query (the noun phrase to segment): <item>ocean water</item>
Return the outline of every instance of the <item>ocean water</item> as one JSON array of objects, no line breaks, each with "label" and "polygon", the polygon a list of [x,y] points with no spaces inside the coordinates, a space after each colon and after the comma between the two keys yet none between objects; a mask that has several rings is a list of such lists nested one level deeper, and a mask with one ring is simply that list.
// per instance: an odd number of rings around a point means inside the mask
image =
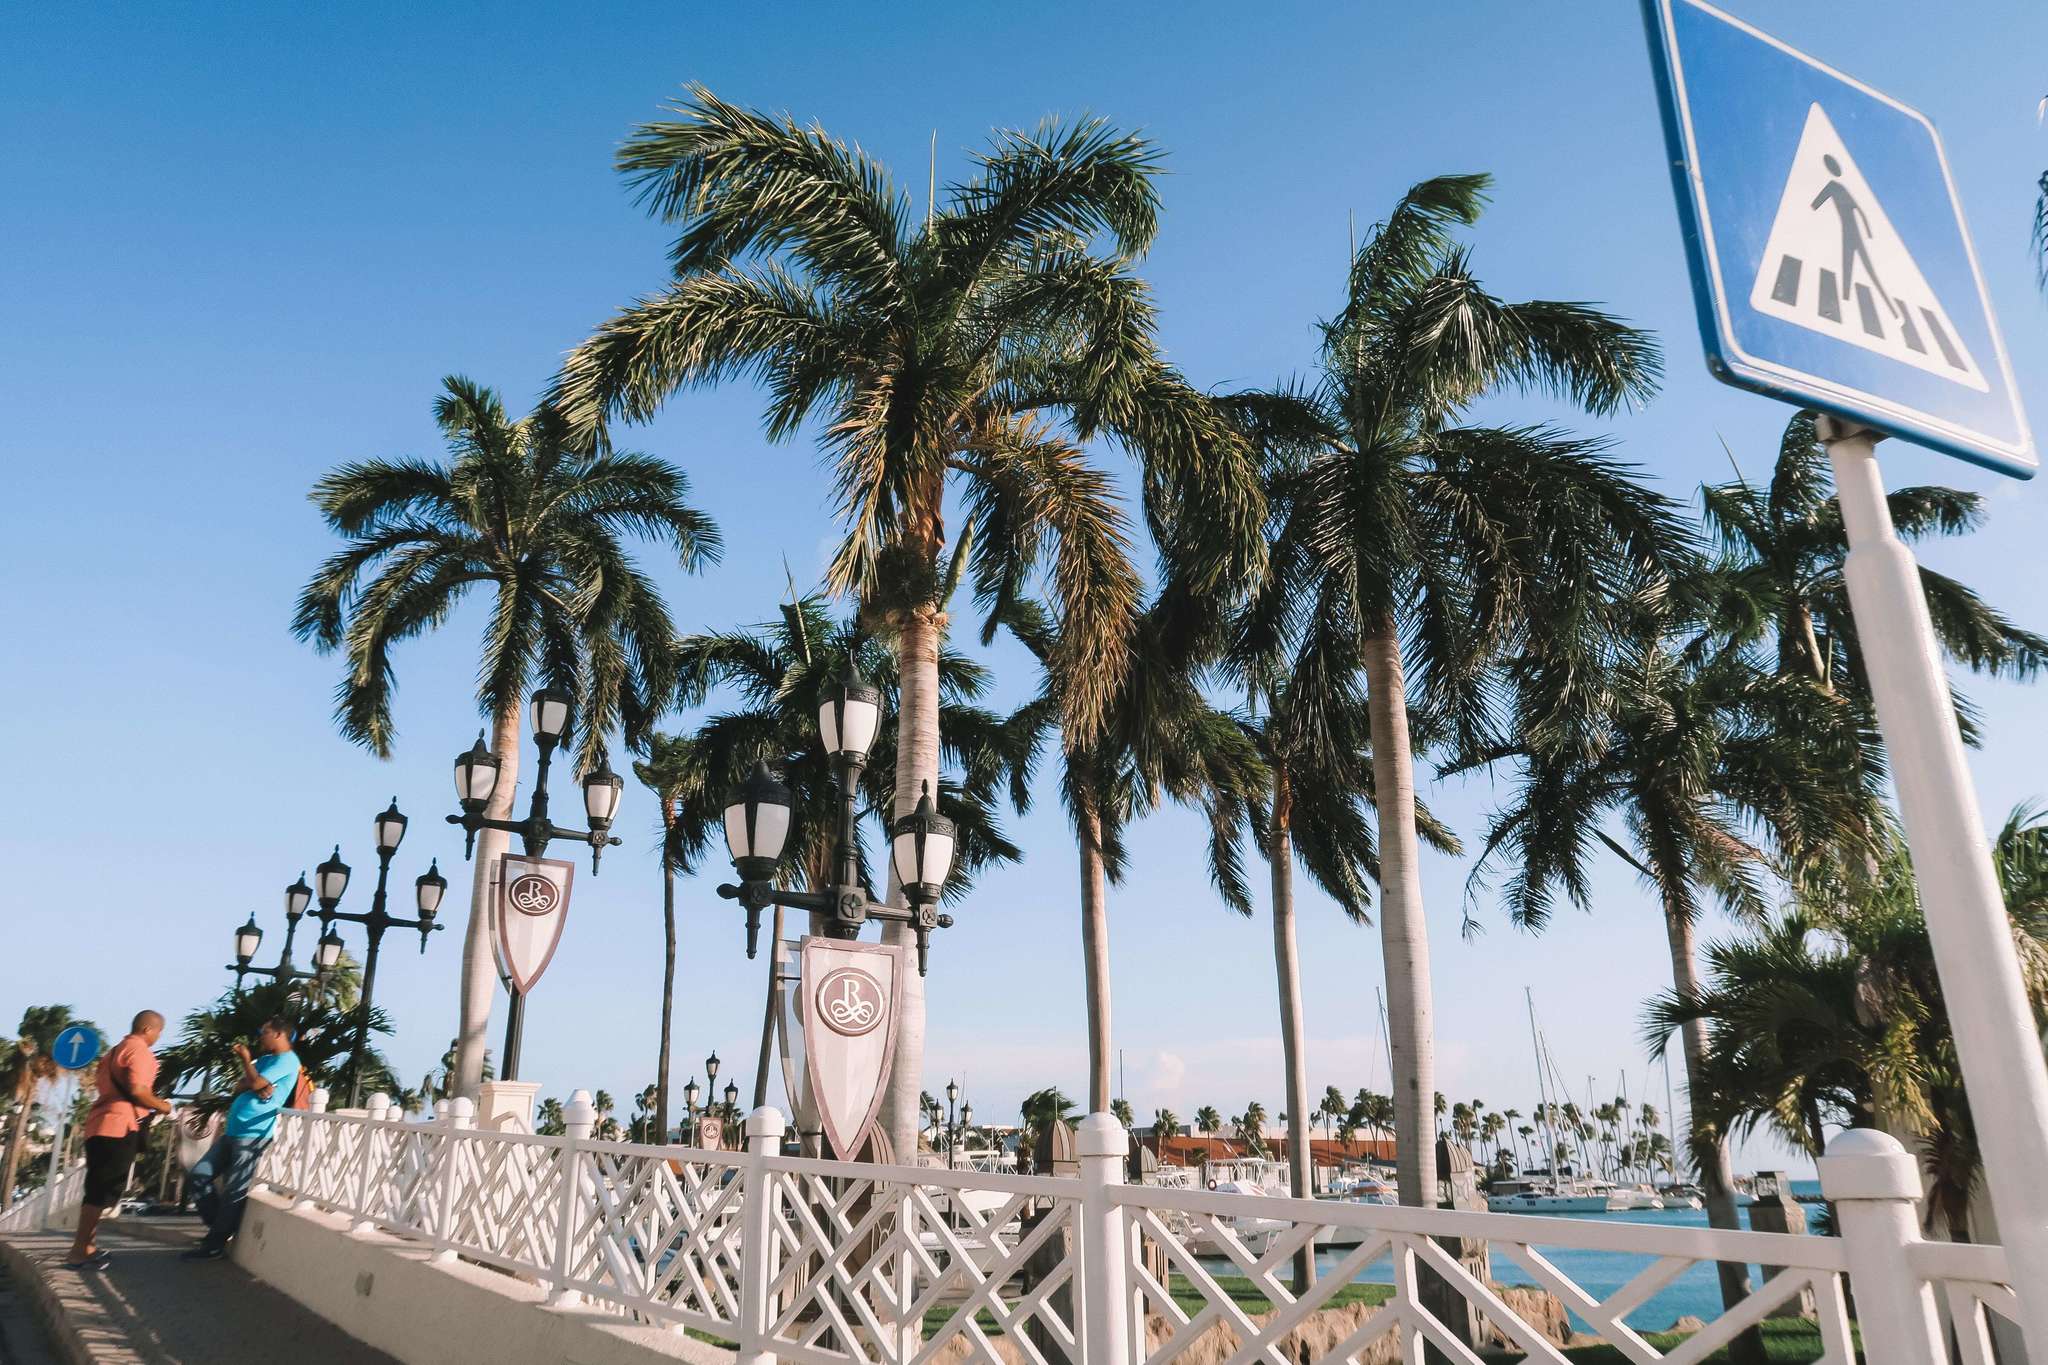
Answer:
[{"label": "ocean water", "polygon": [[[1681,1316],[1691,1315],[1709,1321],[1720,1312],[1719,1281],[1711,1262],[1693,1265],[1626,1319],[1638,1331],[1662,1331]],[[1607,1252],[1537,1243],[1537,1250],[1596,1299],[1605,1297],[1620,1288],[1649,1264],[1651,1258],[1636,1254]],[[1706,1227],[1707,1219],[1704,1210],[1679,1209],[1658,1211],[1641,1210],[1594,1214],[1545,1215],[1572,1221],[1621,1221],[1680,1227]],[[1494,1280],[1507,1285],[1533,1285],[1532,1279],[1510,1258],[1497,1254],[1492,1258]],[[1391,1283],[1391,1262],[1383,1259],[1368,1266],[1355,1277],[1358,1282]],[[1319,1252],[1318,1269],[1326,1273],[1343,1260],[1344,1252]],[[1819,1195],[1818,1181],[1791,1181],[1794,1195]],[[1221,1273],[1238,1273],[1228,1261],[1206,1262]],[[1810,1226],[1821,1210],[1819,1204],[1803,1204]],[[1581,1330],[1591,1330],[1574,1315],[1573,1322]],[[1760,1281],[1759,1272],[1752,1266],[1752,1285]],[[1747,1228],[1747,1208],[1742,1215]]]}]

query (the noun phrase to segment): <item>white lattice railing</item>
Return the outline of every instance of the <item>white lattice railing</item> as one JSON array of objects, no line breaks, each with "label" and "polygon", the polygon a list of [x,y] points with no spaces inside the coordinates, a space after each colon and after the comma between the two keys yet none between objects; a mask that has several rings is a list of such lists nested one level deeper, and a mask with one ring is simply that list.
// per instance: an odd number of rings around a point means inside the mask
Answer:
[{"label": "white lattice railing", "polygon": [[0,1215],[0,1233],[32,1232],[43,1228],[49,1218],[79,1204],[84,1188],[84,1166],[81,1161],[61,1172],[55,1182],[49,1183],[16,1202]]},{"label": "white lattice railing", "polygon": [[[1812,1358],[1834,1365],[1868,1365],[1946,1365],[1950,1327],[1963,1365],[1994,1365],[1994,1324],[2019,1314],[2000,1248],[1922,1242],[1912,1207],[1919,1188],[1911,1160],[1880,1134],[1844,1135],[1821,1165],[1844,1235],[1833,1238],[1269,1198],[1121,1184],[1122,1132],[1104,1115],[1083,1122],[1080,1179],[846,1164],[780,1156],[781,1116],[764,1109],[747,1121],[751,1151],[731,1153],[473,1130],[464,1118],[414,1125],[357,1116],[287,1113],[261,1172],[274,1190],[548,1285],[551,1303],[576,1302],[697,1330],[737,1346],[741,1362],[902,1365],[955,1360],[1132,1365],[1421,1361],[1427,1349],[1461,1365],[1509,1356],[1562,1365],[1567,1331],[1599,1338],[1636,1365],[1693,1365],[1776,1312],[1803,1313]],[[1645,1307],[1686,1272],[1726,1262],[1764,1271],[1752,1295],[1674,1344]],[[1623,1283],[1595,1291],[1558,1268],[1558,1248],[1612,1253],[1636,1266]],[[1480,1243],[1531,1287],[1502,1287],[1459,1252]],[[1318,1276],[1298,1295],[1291,1276],[1298,1252],[1320,1247]],[[1383,1285],[1361,1301],[1346,1289],[1381,1265]]]}]

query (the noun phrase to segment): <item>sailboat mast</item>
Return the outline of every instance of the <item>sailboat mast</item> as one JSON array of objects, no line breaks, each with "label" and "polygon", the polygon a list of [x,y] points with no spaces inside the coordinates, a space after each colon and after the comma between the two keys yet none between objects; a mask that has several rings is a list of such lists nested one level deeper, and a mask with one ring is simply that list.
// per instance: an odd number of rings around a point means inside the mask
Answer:
[{"label": "sailboat mast", "polygon": [[1534,1012],[1532,988],[1525,987],[1532,1046],[1536,1063],[1539,1088],[1539,1113],[1548,1146],[1544,1156],[1543,1166],[1550,1174],[1555,1189],[1557,1178],[1555,1153],[1557,1146],[1546,1085],[1543,1052]]}]

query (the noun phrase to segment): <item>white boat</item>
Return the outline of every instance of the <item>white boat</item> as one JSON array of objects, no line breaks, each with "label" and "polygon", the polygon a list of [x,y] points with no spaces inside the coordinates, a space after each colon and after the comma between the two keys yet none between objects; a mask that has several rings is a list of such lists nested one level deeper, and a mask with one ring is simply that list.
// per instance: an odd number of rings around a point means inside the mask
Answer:
[{"label": "white boat", "polygon": [[1670,1184],[1660,1188],[1659,1192],[1666,1208],[1681,1208],[1697,1210],[1704,1208],[1704,1200],[1696,1187],[1686,1184]]},{"label": "white boat", "polygon": [[1568,1181],[1562,1184],[1549,1181],[1521,1180],[1494,1181],[1487,1195],[1489,1212],[1535,1214],[1608,1212],[1610,1207],[1608,1192]]},{"label": "white boat", "polygon": [[1608,1211],[1659,1210],[1666,1208],[1663,1199],[1650,1187],[1643,1185],[1620,1186],[1604,1180],[1590,1178],[1580,1182],[1580,1188],[1606,1195]]}]

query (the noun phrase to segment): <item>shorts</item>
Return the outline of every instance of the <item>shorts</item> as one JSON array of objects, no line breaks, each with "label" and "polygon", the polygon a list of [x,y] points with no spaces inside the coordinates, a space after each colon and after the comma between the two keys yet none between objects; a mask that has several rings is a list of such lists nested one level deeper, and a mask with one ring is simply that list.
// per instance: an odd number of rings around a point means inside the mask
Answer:
[{"label": "shorts", "polygon": [[104,1136],[87,1137],[84,1142],[86,1170],[82,1202],[96,1208],[104,1209],[118,1204],[126,1189],[131,1169],[139,1152],[142,1136],[139,1130],[120,1137]]}]

